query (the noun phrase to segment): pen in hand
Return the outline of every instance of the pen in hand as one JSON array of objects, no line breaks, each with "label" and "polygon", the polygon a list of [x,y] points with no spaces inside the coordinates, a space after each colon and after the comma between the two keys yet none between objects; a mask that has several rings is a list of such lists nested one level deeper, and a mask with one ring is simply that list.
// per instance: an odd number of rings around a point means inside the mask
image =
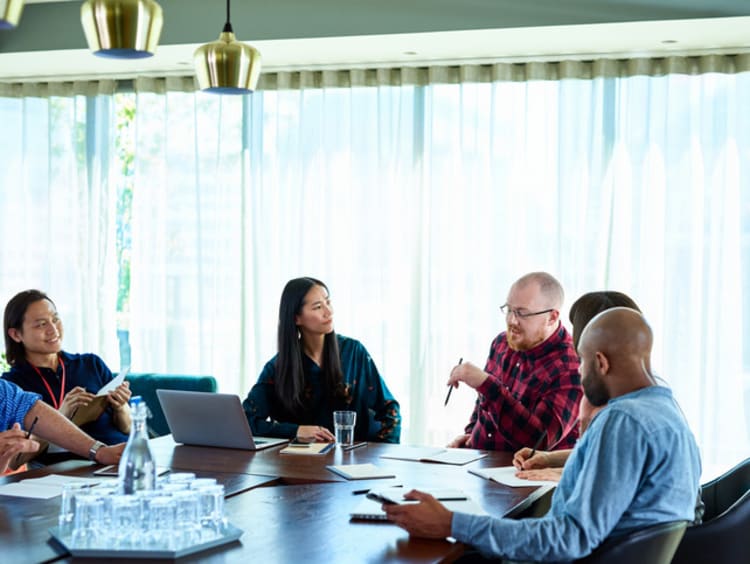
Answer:
[{"label": "pen in hand", "polygon": [[[38,416],[36,416],[33,421],[27,433],[25,439],[29,439],[38,420]],[[15,466],[18,466],[21,460],[23,453],[19,453],[16,458],[15,462]]]},{"label": "pen in hand", "polygon": [[533,446],[531,453],[527,460],[532,458],[536,453],[537,449],[546,435],[546,431],[543,431]]},{"label": "pen in hand", "polygon": [[[444,406],[447,406],[449,400],[451,395],[451,393],[454,387],[453,385],[450,385],[449,388],[444,404]],[[461,365],[462,363],[463,358],[461,357],[459,360],[458,365]]]}]

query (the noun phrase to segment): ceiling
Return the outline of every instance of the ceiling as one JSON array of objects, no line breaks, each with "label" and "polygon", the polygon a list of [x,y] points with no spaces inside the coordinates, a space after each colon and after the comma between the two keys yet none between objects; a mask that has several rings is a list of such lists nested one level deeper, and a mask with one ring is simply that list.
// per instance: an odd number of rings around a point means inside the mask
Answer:
[{"label": "ceiling", "polygon": [[[250,43],[262,52],[264,71],[353,67],[374,67],[518,60],[585,59],[596,57],[664,56],[669,54],[750,53],[750,0],[317,0],[234,0],[231,19],[237,38]],[[97,58],[87,50],[80,22],[80,0],[27,0],[18,28],[0,32],[0,82],[13,82],[192,74],[192,53],[200,44],[217,39],[225,19],[225,3],[221,0],[160,0],[165,22],[157,54],[147,59],[123,61]]]}]

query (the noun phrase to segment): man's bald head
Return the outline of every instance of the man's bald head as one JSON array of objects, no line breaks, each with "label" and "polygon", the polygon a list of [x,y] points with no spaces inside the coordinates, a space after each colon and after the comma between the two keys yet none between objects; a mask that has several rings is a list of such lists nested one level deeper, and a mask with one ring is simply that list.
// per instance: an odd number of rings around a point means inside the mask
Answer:
[{"label": "man's bald head", "polygon": [[538,287],[539,293],[542,297],[547,307],[553,308],[558,310],[561,309],[564,301],[564,291],[559,281],[548,272],[532,272],[525,275],[518,279],[512,286],[516,288],[523,288],[530,284],[534,284]]},{"label": "man's bald head", "polygon": [[651,328],[640,313],[630,308],[616,307],[605,311],[593,318],[583,331],[579,345],[579,353],[581,357],[581,372],[584,391],[593,405],[601,405],[610,399],[653,384],[649,371],[653,336]]},{"label": "man's bald head", "polygon": [[586,326],[581,336],[580,345],[592,347],[599,351],[615,355],[650,355],[653,342],[652,330],[641,313],[633,309],[624,307],[616,307],[605,311],[594,317]]}]

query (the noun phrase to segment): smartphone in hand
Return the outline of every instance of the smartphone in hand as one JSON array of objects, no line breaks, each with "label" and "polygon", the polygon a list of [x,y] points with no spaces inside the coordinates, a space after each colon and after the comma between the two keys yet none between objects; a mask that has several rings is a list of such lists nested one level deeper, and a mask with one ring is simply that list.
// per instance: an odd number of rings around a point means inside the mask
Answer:
[{"label": "smartphone in hand", "polygon": [[388,505],[397,505],[402,502],[391,497],[386,496],[378,492],[371,492],[366,493],[367,498],[380,503]]}]

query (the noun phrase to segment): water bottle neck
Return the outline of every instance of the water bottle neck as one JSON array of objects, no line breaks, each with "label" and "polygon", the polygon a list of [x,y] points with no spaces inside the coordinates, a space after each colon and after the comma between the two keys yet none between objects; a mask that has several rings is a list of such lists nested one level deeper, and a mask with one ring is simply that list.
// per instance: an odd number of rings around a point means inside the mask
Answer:
[{"label": "water bottle neck", "polygon": [[131,434],[135,436],[143,436],[147,439],[148,438],[147,431],[147,426],[148,410],[145,403],[138,403],[133,406],[131,412],[132,432]]}]

